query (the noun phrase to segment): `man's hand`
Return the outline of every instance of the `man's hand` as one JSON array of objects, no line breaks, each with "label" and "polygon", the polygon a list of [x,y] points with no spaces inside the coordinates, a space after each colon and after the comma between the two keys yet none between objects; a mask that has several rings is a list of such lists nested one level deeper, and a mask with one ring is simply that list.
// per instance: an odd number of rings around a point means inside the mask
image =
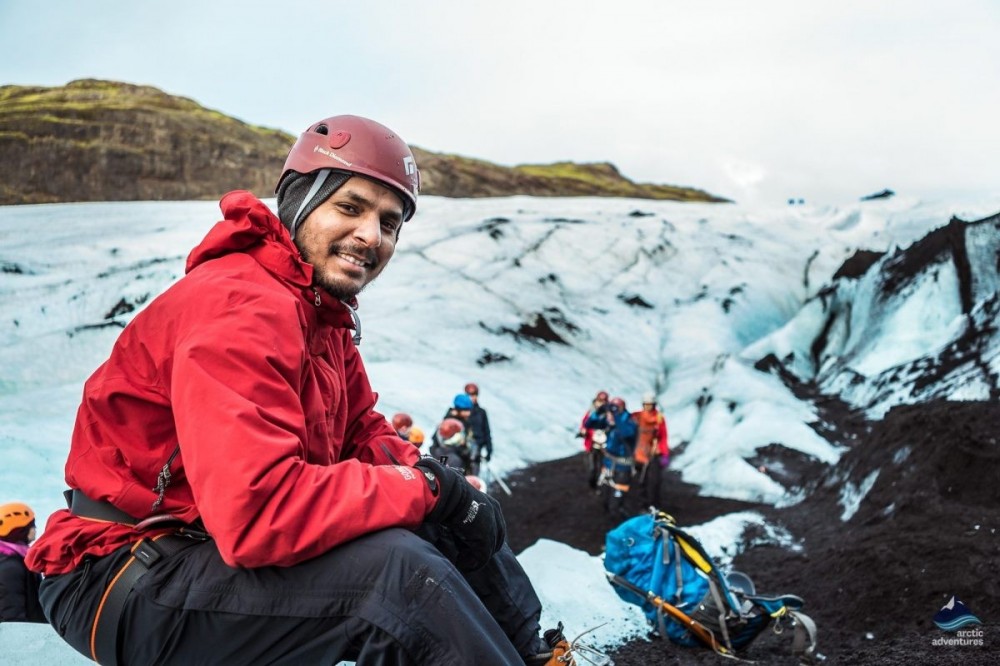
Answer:
[{"label": "man's hand", "polygon": [[482,568],[504,544],[506,532],[505,523],[499,502],[473,487],[458,470],[443,465],[432,457],[423,457],[414,464],[426,478],[438,500],[435,506],[426,518],[427,522],[439,524],[449,529],[459,550],[455,564],[464,573]]}]

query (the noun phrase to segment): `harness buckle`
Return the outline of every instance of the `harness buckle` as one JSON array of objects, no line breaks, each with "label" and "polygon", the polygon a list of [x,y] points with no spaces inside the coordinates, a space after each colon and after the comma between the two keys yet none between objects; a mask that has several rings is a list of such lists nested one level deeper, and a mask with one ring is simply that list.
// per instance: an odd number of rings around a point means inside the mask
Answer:
[{"label": "harness buckle", "polygon": [[162,552],[158,549],[150,539],[144,538],[139,543],[133,552],[133,556],[148,568],[150,568],[158,562],[163,556]]}]

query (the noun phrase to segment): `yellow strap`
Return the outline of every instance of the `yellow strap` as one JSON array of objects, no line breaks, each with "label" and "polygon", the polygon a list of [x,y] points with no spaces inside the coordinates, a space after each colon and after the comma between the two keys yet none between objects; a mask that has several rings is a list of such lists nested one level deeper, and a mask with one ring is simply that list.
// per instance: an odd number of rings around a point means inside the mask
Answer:
[{"label": "yellow strap", "polygon": [[713,568],[711,564],[704,559],[698,551],[685,540],[674,533],[674,537],[690,560],[700,569],[706,573],[710,573]]}]

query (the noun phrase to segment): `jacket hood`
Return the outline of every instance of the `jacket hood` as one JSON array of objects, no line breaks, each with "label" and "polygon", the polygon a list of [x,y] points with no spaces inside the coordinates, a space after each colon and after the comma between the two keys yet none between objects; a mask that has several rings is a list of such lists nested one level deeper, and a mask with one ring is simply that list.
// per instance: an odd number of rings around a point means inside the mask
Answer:
[{"label": "jacket hood", "polygon": [[186,273],[208,261],[236,252],[249,254],[270,271],[299,286],[310,287],[312,280],[312,267],[301,259],[298,252],[287,231],[278,218],[267,206],[248,191],[234,191],[225,195],[219,203],[224,219],[216,223],[206,236],[189,254],[186,265]]},{"label": "jacket hood", "polygon": [[252,257],[263,267],[286,283],[298,288],[308,300],[313,301],[318,296],[326,312],[349,328],[357,328],[355,311],[359,305],[354,297],[348,302],[338,301],[325,292],[312,289],[313,267],[302,259],[287,230],[276,215],[252,193],[240,190],[228,193],[219,202],[224,219],[216,223],[206,236],[188,255],[185,270],[186,274],[204,263],[232,253],[243,253]]}]

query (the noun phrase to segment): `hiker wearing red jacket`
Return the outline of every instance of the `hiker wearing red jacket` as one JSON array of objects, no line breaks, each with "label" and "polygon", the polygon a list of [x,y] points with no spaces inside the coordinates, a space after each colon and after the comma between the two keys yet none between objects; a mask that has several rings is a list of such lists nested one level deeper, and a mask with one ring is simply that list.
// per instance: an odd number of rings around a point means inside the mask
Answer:
[{"label": "hiker wearing red jacket", "polygon": [[609,397],[607,391],[601,390],[595,396],[590,407],[584,415],[579,426],[577,437],[583,438],[583,444],[587,454],[586,459],[588,485],[592,488],[596,488],[598,479],[603,462],[603,450],[607,437],[607,426],[596,428],[588,426],[592,418],[604,413],[608,408]]},{"label": "hiker wearing red jacket", "polygon": [[32,570],[45,574],[40,595],[46,617],[73,648],[101,663],[334,663],[345,659],[367,664],[555,664],[568,647],[558,631],[540,638],[538,597],[505,541],[505,523],[497,502],[471,486],[459,472],[418,454],[379,412],[361,357],[357,294],[385,269],[417,202],[418,175],[411,151],[391,130],[368,119],[341,115],[312,125],[292,147],[277,186],[277,216],[249,192],[231,192],[221,200],[223,217],[188,257],[185,276],[150,303],[122,332],[107,361],[86,381],[65,468],[70,509],[55,512],[26,560]]},{"label": "hiker wearing red jacket", "polygon": [[670,455],[666,419],[656,404],[656,396],[652,393],[648,393],[643,396],[643,408],[632,415],[638,426],[637,446],[635,452],[635,461],[637,472],[637,480],[641,490],[641,497],[645,506],[651,506],[661,509],[661,484],[663,472],[669,464]]}]

